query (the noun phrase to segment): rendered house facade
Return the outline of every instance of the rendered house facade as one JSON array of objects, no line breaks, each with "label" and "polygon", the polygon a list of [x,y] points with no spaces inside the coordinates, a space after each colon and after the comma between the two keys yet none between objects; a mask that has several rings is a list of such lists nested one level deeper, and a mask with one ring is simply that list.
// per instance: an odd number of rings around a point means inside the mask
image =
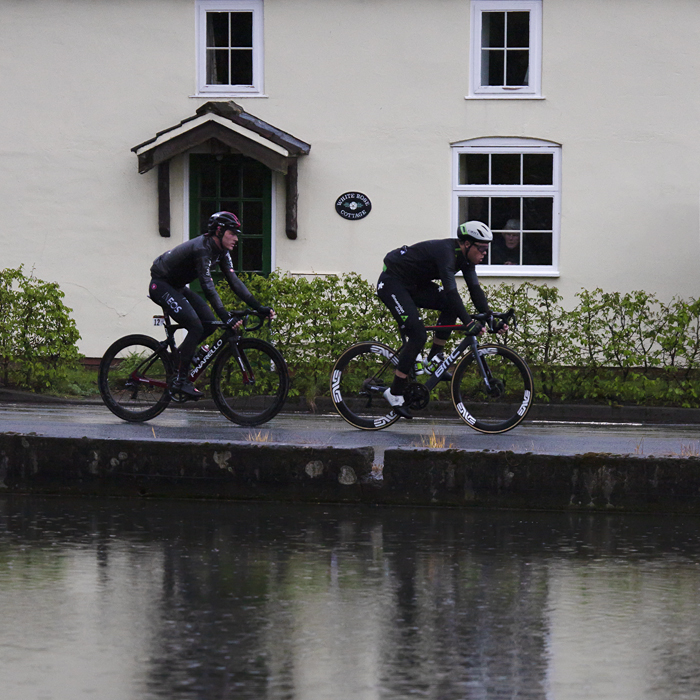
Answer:
[{"label": "rendered house facade", "polygon": [[[700,249],[699,51],[700,6],[696,1],[522,0],[97,0],[9,0],[0,4],[0,82],[4,96],[0,134],[0,230],[3,266],[24,266],[62,285],[82,335],[81,352],[98,357],[111,340],[127,332],[148,332],[155,307],[146,295],[150,264],[159,253],[200,232],[209,213],[223,207],[240,213],[245,227],[237,259],[240,270],[322,274],[355,271],[374,281],[387,250],[425,238],[452,236],[459,220],[484,219],[497,233],[488,264],[479,269],[483,281],[530,280],[557,285],[569,303],[580,288],[628,291],[642,288],[666,299],[699,295],[697,265]],[[372,210],[360,218],[340,216],[335,203],[346,193],[363,194]]]}]

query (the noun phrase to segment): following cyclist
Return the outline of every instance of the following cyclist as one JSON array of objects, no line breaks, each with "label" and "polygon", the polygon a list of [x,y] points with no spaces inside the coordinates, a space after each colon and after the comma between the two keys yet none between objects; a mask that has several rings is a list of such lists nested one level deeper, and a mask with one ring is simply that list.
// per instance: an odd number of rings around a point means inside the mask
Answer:
[{"label": "following cyclist", "polygon": [[271,308],[261,305],[236,275],[229,252],[236,246],[241,230],[241,223],[235,214],[224,210],[210,216],[206,233],[183,243],[159,256],[151,266],[150,298],[188,332],[179,349],[179,363],[169,388],[193,399],[203,396],[193,385],[188,375],[193,356],[197,346],[216,329],[211,323],[217,320],[205,300],[186,286],[197,278],[207,299],[220,319],[232,327],[236,327],[240,322],[237,316],[226,310],[216,290],[211,271],[212,266],[218,265],[233,292],[249,306],[271,320],[275,314]]},{"label": "following cyclist", "polygon": [[[406,341],[400,353],[392,384],[384,393],[384,397],[400,416],[413,418],[405,404],[404,393],[407,386],[409,371],[427,341],[427,333],[417,308],[427,308],[441,311],[437,325],[452,326],[459,316],[467,335],[479,335],[484,332],[483,326],[467,312],[458,291],[455,276],[457,269],[463,273],[473,304],[480,313],[490,313],[487,299],[479,283],[475,268],[483,259],[494,236],[487,225],[478,221],[467,221],[457,228],[457,241],[453,238],[424,241],[389,252],[384,259],[384,267],[377,284],[377,293],[382,302],[387,306],[398,324],[401,335]],[[451,333],[450,329],[435,331],[428,359],[442,352]],[[506,325],[499,321],[494,328],[502,332],[508,329]],[[441,280],[441,288],[433,280]]]}]

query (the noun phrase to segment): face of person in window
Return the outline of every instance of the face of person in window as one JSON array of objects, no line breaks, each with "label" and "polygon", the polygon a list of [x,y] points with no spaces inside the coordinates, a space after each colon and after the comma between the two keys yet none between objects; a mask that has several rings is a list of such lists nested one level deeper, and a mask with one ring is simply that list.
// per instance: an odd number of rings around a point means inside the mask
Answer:
[{"label": "face of person in window", "polygon": [[519,242],[519,233],[512,231],[507,231],[503,233],[504,242],[506,247],[510,249],[517,249]]}]

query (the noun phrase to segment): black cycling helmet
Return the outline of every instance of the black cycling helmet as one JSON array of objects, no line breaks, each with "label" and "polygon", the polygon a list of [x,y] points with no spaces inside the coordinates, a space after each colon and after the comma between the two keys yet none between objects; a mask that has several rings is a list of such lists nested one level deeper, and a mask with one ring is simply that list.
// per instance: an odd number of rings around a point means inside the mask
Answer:
[{"label": "black cycling helmet", "polygon": [[207,230],[207,235],[217,235],[220,226],[222,231],[218,234],[220,238],[226,230],[230,230],[239,235],[241,231],[241,223],[236,215],[227,211],[221,211],[214,214],[209,218]]},{"label": "black cycling helmet", "polygon": [[469,221],[459,225],[457,232],[457,238],[461,241],[467,241],[471,243],[490,243],[493,239],[493,235],[489,227],[485,224],[479,221]]}]

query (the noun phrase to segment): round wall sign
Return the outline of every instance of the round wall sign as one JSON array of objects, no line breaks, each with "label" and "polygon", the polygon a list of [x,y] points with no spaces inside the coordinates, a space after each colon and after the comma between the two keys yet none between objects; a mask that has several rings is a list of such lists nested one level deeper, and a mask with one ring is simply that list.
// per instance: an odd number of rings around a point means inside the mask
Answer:
[{"label": "round wall sign", "polygon": [[335,204],[336,211],[342,217],[349,220],[357,220],[365,217],[371,212],[371,202],[367,196],[358,192],[347,192],[339,197]]}]

